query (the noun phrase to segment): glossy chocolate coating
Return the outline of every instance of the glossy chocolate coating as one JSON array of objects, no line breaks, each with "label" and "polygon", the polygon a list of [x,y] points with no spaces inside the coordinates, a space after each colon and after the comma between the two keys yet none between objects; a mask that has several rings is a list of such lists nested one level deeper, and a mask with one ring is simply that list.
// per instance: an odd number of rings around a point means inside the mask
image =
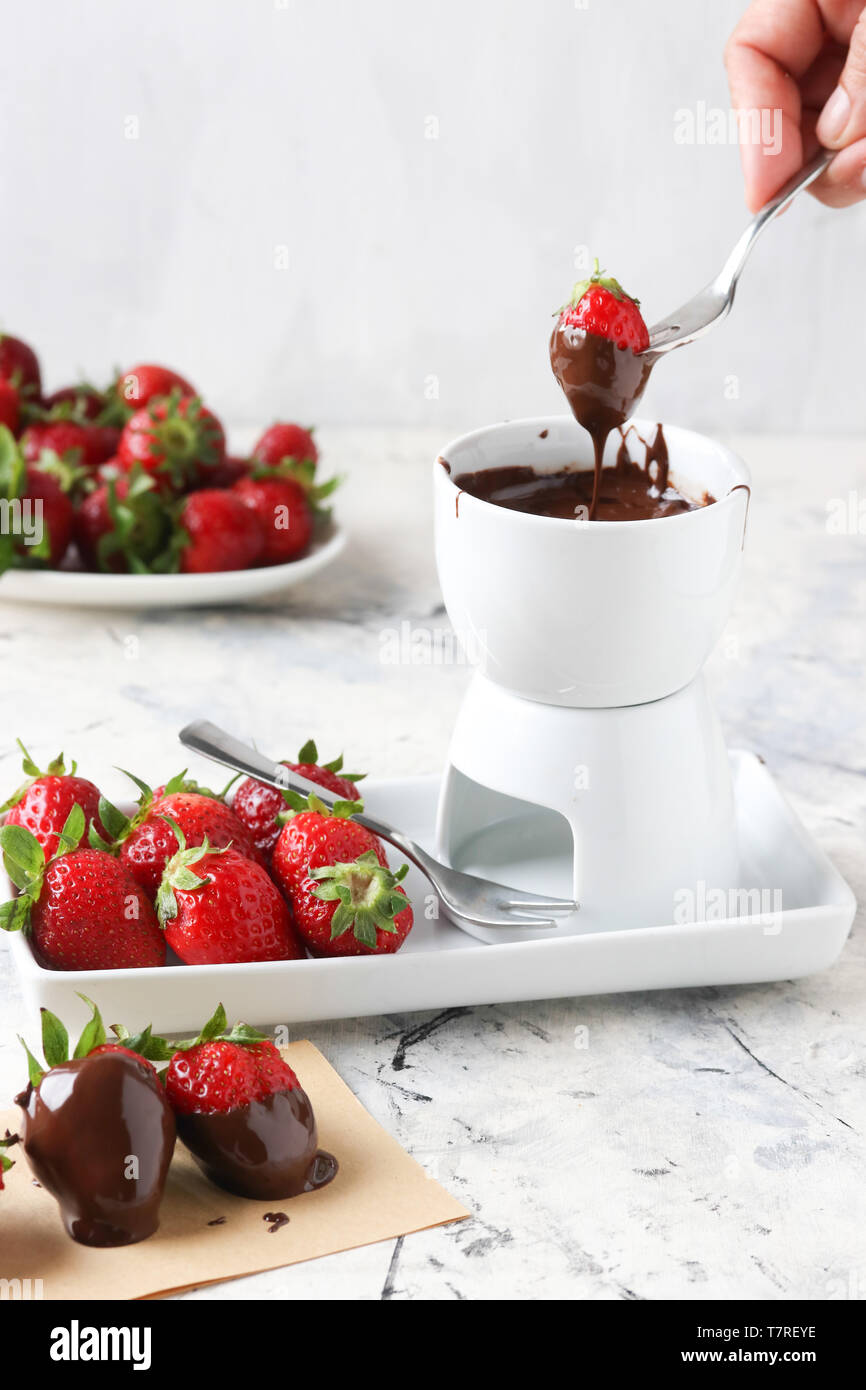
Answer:
[{"label": "glossy chocolate coating", "polygon": [[24,1111],[21,1139],[36,1180],[58,1200],[66,1232],[79,1243],[101,1247],[120,1246],[142,1241],[158,1229],[159,1208],[176,1137],[174,1116],[159,1081],[149,1066],[121,1053],[106,1053],[58,1065],[45,1074],[37,1090],[30,1086],[16,1100]]},{"label": "glossy chocolate coating", "polygon": [[317,1149],[317,1129],[311,1102],[301,1087],[283,1091],[228,1112],[179,1114],[177,1118],[178,1133],[207,1177],[217,1185],[234,1194],[260,1200],[280,1200],[323,1187],[335,1177],[338,1166],[335,1157]]},{"label": "glossy chocolate coating", "polygon": [[595,486],[589,504],[589,519],[596,519],[604,451],[607,437],[614,428],[621,427],[634,412],[645,390],[652,368],[652,360],[647,356],[565,323],[557,322],[550,339],[550,359],[553,372],[575,417],[592,437],[595,466],[594,480]]}]

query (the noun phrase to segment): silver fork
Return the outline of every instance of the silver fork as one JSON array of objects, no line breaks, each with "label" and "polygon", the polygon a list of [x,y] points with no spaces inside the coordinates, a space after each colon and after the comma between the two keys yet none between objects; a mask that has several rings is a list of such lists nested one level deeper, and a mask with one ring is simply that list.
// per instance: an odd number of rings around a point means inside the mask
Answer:
[{"label": "silver fork", "polygon": [[[574,913],[580,908],[578,902],[519,891],[445,866],[398,829],[363,811],[353,818],[396,847],[426,875],[452,920],[459,926],[464,922],[491,928],[528,928],[551,929],[559,925],[553,918]],[[188,725],[179,733],[179,740],[186,748],[211,760],[273,786],[294,791],[305,796],[312,793],[331,808],[339,799],[318,785],[292,772],[280,763],[275,763],[209,721],[199,720]]]},{"label": "silver fork", "polygon": [[702,336],[714,325],[726,317],[733,304],[737,283],[746,261],[761,232],[790,203],[794,196],[806,188],[822,174],[834,157],[834,153],[821,150],[788,181],[779,191],[756,215],[743,232],[718,275],[698,293],[667,318],[651,327],[649,345],[643,354],[654,359]]}]

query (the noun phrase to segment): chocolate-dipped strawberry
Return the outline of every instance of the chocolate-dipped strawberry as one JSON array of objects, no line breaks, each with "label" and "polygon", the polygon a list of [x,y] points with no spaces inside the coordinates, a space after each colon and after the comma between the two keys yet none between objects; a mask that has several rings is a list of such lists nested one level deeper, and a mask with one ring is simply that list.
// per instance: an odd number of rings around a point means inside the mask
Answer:
[{"label": "chocolate-dipped strawberry", "polygon": [[271,1041],[243,1024],[226,1034],[226,1017],[221,1005],[197,1039],[176,1051],[165,1074],[166,1093],[176,1115],[178,1134],[206,1176],[215,1184],[236,1195],[261,1200],[282,1200],[325,1186],[337,1175],[337,1159],[318,1149],[316,1124],[312,1106],[297,1077]]},{"label": "chocolate-dipped strawberry", "polygon": [[37,1182],[57,1199],[66,1232],[80,1244],[101,1247],[120,1246],[142,1241],[158,1228],[159,1209],[176,1137],[175,1120],[153,1065],[128,1047],[108,1043],[98,1010],[92,1004],[93,1017],[84,1030],[71,1060],[68,1056],[68,1036],[62,1022],[43,1009],[44,1070],[28,1051],[30,1081],[26,1090],[15,1099],[24,1111],[20,1139]]},{"label": "chocolate-dipped strawberry", "polygon": [[550,341],[550,359],[553,372],[577,421],[587,430],[593,441],[595,465],[595,486],[588,519],[595,519],[598,488],[607,436],[632,415],[645,390],[654,363],[646,351],[650,338],[637,301],[627,294],[616,279],[601,274],[596,260],[593,275],[575,285],[571,300],[560,311]]}]

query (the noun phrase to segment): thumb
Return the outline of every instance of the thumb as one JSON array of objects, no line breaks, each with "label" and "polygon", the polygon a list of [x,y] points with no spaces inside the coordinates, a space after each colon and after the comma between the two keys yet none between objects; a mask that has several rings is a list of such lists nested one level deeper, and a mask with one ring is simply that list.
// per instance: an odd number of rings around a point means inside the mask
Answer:
[{"label": "thumb", "polygon": [[866,135],[866,7],[860,13],[851,36],[847,58],[838,85],[823,108],[816,127],[817,137],[825,148],[840,150]]}]

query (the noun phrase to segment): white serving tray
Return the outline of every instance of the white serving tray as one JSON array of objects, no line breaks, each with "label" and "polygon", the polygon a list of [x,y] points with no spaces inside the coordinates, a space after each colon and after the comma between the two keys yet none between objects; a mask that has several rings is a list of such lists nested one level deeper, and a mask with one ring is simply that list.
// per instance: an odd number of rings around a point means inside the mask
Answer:
[{"label": "white serving tray", "polygon": [[[222,1000],[230,1018],[266,1025],[523,1000],[693,986],[751,983],[803,976],[829,967],[841,952],[857,908],[852,891],[798,821],[757,756],[732,751],[744,888],[781,891],[783,908],[770,926],[763,915],[672,925],[640,924],[629,930],[546,936],[536,941],[481,945],[447,921],[424,918],[430,885],[412,869],[406,885],[415,907],[416,924],[405,946],[395,956],[235,965],[189,966],[98,972],[53,972],[39,967],[25,938],[17,933],[11,945],[29,1010],[47,1006],[73,1027],[87,1015],[76,991],[95,999],[108,1023],[122,1022],[134,1031],[152,1021],[155,1030],[174,1034],[199,1026]],[[432,777],[365,783],[364,800],[371,813],[392,821],[421,843],[432,848],[439,779]]]},{"label": "white serving tray", "polygon": [[194,607],[215,604],[241,604],[285,590],[303,582],[334,561],[346,543],[346,532],[335,528],[328,537],[314,542],[308,554],[288,563],[251,569],[199,574],[141,575],[96,573],[72,569],[40,570],[10,569],[0,579],[0,599],[17,602],[99,608]]}]

